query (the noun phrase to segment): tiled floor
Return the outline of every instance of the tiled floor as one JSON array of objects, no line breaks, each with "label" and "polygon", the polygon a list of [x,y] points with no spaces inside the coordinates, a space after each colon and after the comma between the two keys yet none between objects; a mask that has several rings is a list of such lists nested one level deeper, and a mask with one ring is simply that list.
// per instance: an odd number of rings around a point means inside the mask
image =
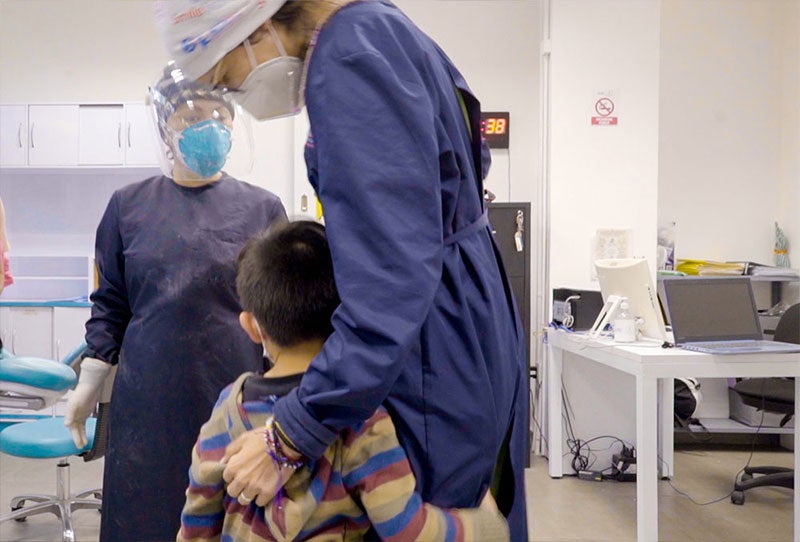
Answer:
[{"label": "tiled floor", "polygon": [[[734,506],[726,495],[731,491],[734,476],[745,464],[749,455],[749,448],[726,447],[712,450],[695,447],[676,448],[676,476],[671,482],[659,481],[659,505],[660,541],[733,542],[783,542],[792,540],[792,519],[793,491],[781,488],[762,488],[748,494],[745,506]],[[530,541],[539,542],[626,542],[635,540],[635,485],[631,483],[581,481],[575,478],[549,479],[545,458],[537,457],[526,474]],[[0,454],[0,514],[6,512],[11,497],[22,492],[55,492],[55,462],[47,460],[25,460]],[[10,522],[0,524],[0,539],[4,542],[61,542],[59,521],[53,515],[40,515],[22,523]],[[72,492],[99,487],[102,474],[102,460],[91,463],[72,460]],[[74,522],[77,541],[97,541],[99,529],[99,513],[89,510],[75,512]],[[792,454],[785,451],[757,451],[751,464],[792,465]],[[679,494],[678,490],[685,492],[699,503],[720,499],[716,504],[700,505]]]},{"label": "tiled floor", "polygon": [[[785,488],[761,488],[748,492],[744,506],[732,505],[729,497],[735,475],[747,462],[751,449],[726,447],[713,450],[687,446],[675,449],[675,477],[670,481],[659,481],[659,540],[673,542],[788,542],[792,540],[793,491]],[[526,476],[529,540],[539,542],[631,542],[636,540],[635,520],[636,512],[635,484],[610,481],[596,482],[580,480],[574,477],[555,480],[548,477],[546,458],[537,458]],[[751,465],[792,466],[792,452],[782,451],[755,452]],[[678,491],[694,499],[695,503]],[[695,504],[717,501],[712,504]]]}]

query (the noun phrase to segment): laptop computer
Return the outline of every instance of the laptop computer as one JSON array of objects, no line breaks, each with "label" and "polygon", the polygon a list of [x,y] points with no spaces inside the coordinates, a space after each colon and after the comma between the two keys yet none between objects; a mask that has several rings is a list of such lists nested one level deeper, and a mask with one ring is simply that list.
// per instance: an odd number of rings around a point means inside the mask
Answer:
[{"label": "laptop computer", "polygon": [[675,345],[684,349],[715,354],[759,353],[780,352],[800,352],[800,344],[795,344],[764,340],[750,280],[746,277],[671,277],[663,279],[663,290],[668,317],[672,327]]}]

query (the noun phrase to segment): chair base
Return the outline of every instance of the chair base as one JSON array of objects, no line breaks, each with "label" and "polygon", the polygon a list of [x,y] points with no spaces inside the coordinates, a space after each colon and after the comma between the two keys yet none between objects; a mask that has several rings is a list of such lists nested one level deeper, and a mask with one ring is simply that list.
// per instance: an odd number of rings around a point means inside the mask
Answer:
[{"label": "chair base", "polygon": [[[102,493],[100,489],[94,489],[71,495],[70,488],[69,463],[65,458],[57,466],[57,484],[56,495],[27,494],[14,497],[10,502],[11,510],[10,514],[0,515],[0,523],[11,520],[23,521],[28,517],[44,513],[53,513],[61,519],[62,525],[62,542],[75,542],[75,536],[72,524],[72,514],[75,510],[86,509],[93,509],[100,510],[102,502]],[[26,502],[34,503],[25,506]]]},{"label": "chair base", "polygon": [[743,505],[745,501],[745,491],[753,488],[770,486],[794,489],[794,470],[791,468],[766,466],[760,467],[748,467],[744,469],[743,475],[735,481],[734,490],[731,495],[731,503],[739,505]]}]

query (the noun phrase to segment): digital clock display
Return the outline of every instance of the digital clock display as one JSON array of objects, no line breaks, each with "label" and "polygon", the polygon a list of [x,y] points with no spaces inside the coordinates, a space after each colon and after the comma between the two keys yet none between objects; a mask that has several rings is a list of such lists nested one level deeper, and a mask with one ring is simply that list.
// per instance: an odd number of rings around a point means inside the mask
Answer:
[{"label": "digital clock display", "polygon": [[481,112],[481,129],[482,135],[491,149],[509,149],[510,117],[509,112]]}]

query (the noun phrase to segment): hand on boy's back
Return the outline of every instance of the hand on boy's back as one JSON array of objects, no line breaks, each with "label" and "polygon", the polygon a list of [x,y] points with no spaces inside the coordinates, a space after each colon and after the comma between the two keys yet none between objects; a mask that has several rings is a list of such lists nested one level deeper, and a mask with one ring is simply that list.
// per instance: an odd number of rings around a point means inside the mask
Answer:
[{"label": "hand on boy's back", "polygon": [[227,446],[222,462],[226,464],[223,474],[223,478],[228,484],[227,491],[230,496],[237,499],[243,504],[255,499],[257,506],[266,506],[294,472],[289,468],[279,470],[266,451],[263,428],[257,428],[244,433]]}]

